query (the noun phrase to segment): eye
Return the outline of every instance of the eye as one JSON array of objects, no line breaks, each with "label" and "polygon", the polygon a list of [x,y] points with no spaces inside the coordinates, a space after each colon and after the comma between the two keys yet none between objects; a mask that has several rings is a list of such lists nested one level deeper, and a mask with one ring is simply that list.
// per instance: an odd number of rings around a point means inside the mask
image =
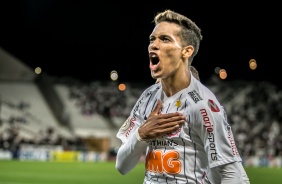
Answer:
[{"label": "eye", "polygon": [[161,40],[165,42],[169,42],[170,40],[168,37],[164,36],[160,38],[162,39]]},{"label": "eye", "polygon": [[150,37],[149,41],[150,41],[151,44],[155,39],[155,37]]}]

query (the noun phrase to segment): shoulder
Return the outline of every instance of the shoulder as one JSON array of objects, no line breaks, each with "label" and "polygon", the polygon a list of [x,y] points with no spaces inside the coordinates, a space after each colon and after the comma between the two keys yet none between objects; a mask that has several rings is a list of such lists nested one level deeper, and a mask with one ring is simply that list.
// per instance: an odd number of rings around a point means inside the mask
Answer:
[{"label": "shoulder", "polygon": [[199,81],[197,80],[192,80],[191,85],[192,86],[188,88],[188,95],[190,99],[191,105],[193,106],[192,111],[196,114],[200,115],[203,113],[208,112],[213,113],[217,113],[222,111],[222,108],[220,103],[214,93],[206,86]]},{"label": "shoulder", "polygon": [[193,104],[197,107],[204,107],[210,103],[215,103],[218,105],[220,105],[218,100],[215,94],[206,86],[199,81],[194,78],[191,82],[190,86],[188,88],[188,95],[189,95],[191,99]]},{"label": "shoulder", "polygon": [[142,109],[142,107],[146,105],[149,102],[147,101],[152,101],[153,97],[154,99],[159,90],[160,92],[161,85],[159,84],[154,84],[150,86],[143,91],[139,98],[136,102],[131,112],[131,113],[136,114],[136,112],[137,112]]},{"label": "shoulder", "polygon": [[207,128],[208,127],[213,126],[217,123],[217,126],[225,125],[226,120],[227,120],[225,111],[216,99],[211,97],[203,97],[199,102],[194,104],[190,110],[190,124],[201,129],[198,130],[202,130],[203,127]]},{"label": "shoulder", "polygon": [[136,103],[136,105],[141,104],[147,101],[159,91],[161,87],[161,84],[160,84],[156,83],[158,84],[154,84],[146,88],[142,93]]},{"label": "shoulder", "polygon": [[144,93],[146,93],[148,95],[154,93],[156,93],[161,87],[161,83],[158,83],[154,84],[145,89]]},{"label": "shoulder", "polygon": [[140,97],[143,97],[141,96],[145,97],[157,92],[161,87],[161,84],[157,83],[155,84],[154,84],[146,88],[142,93]]}]

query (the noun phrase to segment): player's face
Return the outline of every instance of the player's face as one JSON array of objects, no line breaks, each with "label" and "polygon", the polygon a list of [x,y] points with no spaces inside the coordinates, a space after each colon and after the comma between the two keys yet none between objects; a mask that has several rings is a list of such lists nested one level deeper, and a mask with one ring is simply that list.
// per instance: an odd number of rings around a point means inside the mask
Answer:
[{"label": "player's face", "polygon": [[175,75],[180,67],[183,67],[182,54],[181,37],[180,39],[179,33],[181,29],[180,26],[174,23],[162,22],[156,25],[150,36],[150,43],[148,47],[150,62],[151,76],[155,79],[159,78],[166,79]]}]

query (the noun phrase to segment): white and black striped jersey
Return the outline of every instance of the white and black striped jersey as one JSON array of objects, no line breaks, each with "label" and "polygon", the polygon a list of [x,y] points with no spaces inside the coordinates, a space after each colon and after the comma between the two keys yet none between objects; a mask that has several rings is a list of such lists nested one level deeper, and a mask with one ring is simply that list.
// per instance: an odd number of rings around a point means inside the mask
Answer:
[{"label": "white and black striped jersey", "polygon": [[[129,117],[117,133],[117,136],[123,143],[118,152],[116,164],[125,173],[129,172],[137,164],[142,153],[146,153],[145,172],[144,184],[161,183],[175,183],[179,184],[186,183],[192,184],[197,183],[201,184],[205,183],[209,183],[207,177],[208,168],[212,168],[233,162],[242,161],[237,149],[234,140],[230,125],[228,124],[225,112],[212,91],[205,86],[191,75],[191,82],[189,86],[170,97],[165,96],[160,83],[152,85],[144,91],[133,108]],[[146,141],[138,141],[135,135],[138,127],[142,125],[156,105],[158,99],[161,99],[163,103],[162,113],[180,112],[187,117],[185,125],[175,131],[155,140]]]}]

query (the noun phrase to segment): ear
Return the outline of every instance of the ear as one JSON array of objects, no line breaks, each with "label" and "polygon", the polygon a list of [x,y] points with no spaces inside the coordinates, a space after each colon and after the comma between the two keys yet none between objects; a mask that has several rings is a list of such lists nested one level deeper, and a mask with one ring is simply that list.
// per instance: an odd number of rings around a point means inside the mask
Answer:
[{"label": "ear", "polygon": [[194,51],[194,47],[191,45],[187,45],[189,46],[185,46],[182,51],[182,55],[184,58],[188,58],[192,55]]}]

